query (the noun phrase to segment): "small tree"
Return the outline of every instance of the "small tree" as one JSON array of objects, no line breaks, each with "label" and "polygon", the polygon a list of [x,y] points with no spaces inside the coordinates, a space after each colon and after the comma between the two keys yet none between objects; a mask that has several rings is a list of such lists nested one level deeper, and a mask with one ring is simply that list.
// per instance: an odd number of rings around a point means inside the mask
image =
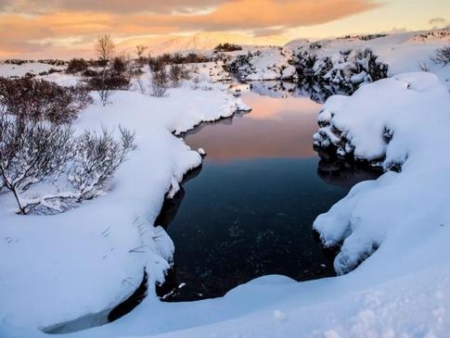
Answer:
[{"label": "small tree", "polygon": [[138,57],[138,61],[141,66],[143,66],[145,62],[144,53],[147,49],[147,47],[142,45],[137,45],[136,48],[136,53]]},{"label": "small tree", "polygon": [[105,35],[98,37],[95,48],[97,54],[100,62],[105,66],[109,63],[109,61],[113,58],[115,50],[115,45],[110,35]]},{"label": "small tree", "polygon": [[21,191],[27,190],[31,185],[41,181],[52,175],[61,173],[72,153],[72,131],[70,127],[64,127],[42,122],[37,123],[30,121],[17,119],[12,116],[4,114],[0,114],[0,174],[1,182],[0,186],[12,192],[19,207],[19,213],[26,214],[29,210],[26,205],[20,198]]},{"label": "small tree", "polygon": [[114,54],[115,49],[115,45],[112,39],[109,35],[106,35],[98,37],[95,49],[99,58],[99,62],[102,67],[101,77],[98,88],[98,92],[103,105],[106,105],[110,92],[110,90],[107,85],[107,67],[112,58]]}]

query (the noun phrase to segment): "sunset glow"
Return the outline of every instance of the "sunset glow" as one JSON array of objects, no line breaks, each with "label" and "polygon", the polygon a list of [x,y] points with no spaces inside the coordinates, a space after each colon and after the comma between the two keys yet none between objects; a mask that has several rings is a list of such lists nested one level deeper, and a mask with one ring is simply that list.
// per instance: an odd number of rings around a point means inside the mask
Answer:
[{"label": "sunset glow", "polygon": [[274,36],[284,36],[286,41],[295,38],[321,38],[346,34],[428,29],[448,25],[450,19],[441,15],[450,12],[450,2],[443,0],[433,0],[421,3],[404,0],[249,0],[178,0],[154,1],[132,0],[128,1],[46,0],[0,0],[0,29],[2,37],[0,44],[0,57],[42,57],[87,55],[91,53],[93,42],[99,35],[109,34],[125,48],[138,43],[145,44],[159,38],[203,32],[237,33],[263,37]]}]

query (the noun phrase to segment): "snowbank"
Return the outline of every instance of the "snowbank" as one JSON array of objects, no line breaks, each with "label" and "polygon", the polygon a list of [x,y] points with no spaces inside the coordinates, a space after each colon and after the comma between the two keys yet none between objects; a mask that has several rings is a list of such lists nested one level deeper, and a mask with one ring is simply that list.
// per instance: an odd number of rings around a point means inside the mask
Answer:
[{"label": "snowbank", "polygon": [[440,147],[450,142],[450,138],[447,131],[450,126],[450,96],[447,90],[439,81],[436,76],[428,73],[410,73],[383,80],[363,87],[351,97],[334,97],[328,101],[319,117],[322,126],[315,136],[316,145],[323,148],[333,145],[338,154],[351,155],[360,160],[377,161],[386,170],[393,168],[401,173],[389,171],[377,180],[359,184],[352,189],[348,196],[336,204],[329,212],[318,217],[313,226],[319,232],[325,245],[330,246],[342,245],[341,251],[335,261],[335,268],[338,273],[346,273],[354,268],[382,245],[385,251],[404,246],[403,250],[411,250],[411,255],[416,248],[405,244],[406,238],[414,241],[438,232],[450,220],[450,212],[446,206],[450,193],[448,176],[450,161],[440,154]]}]

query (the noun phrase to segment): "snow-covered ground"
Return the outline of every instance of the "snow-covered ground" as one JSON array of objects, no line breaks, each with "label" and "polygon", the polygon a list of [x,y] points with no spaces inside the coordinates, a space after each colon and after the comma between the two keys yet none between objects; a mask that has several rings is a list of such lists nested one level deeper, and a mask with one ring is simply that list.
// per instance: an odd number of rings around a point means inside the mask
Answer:
[{"label": "snow-covered ground", "polygon": [[[56,216],[20,216],[15,214],[16,207],[12,194],[0,195],[0,255],[4,258],[0,264],[0,337],[9,337],[11,327],[29,327],[35,330],[71,320],[89,313],[96,313],[116,305],[134,291],[142,280],[143,268],[147,269],[151,294],[156,280],[162,281],[173,252],[173,244],[162,228],[153,226],[166,193],[175,193],[185,172],[201,164],[201,156],[171,134],[185,132],[201,122],[230,116],[237,110],[248,108],[223,85],[202,81],[195,84],[188,82],[181,87],[170,89],[168,97],[156,98],[134,91],[119,91],[114,93],[105,107],[98,101],[86,109],[73,124],[78,133],[86,129],[99,130],[104,127],[118,132],[118,125],[135,131],[137,149],[128,155],[129,159],[120,167],[113,180],[111,191],[104,196],[85,203],[80,207]],[[20,68],[35,69],[36,64],[28,64],[16,67],[22,75]],[[64,84],[66,77],[62,76],[57,81]],[[44,78],[53,79],[54,74]]]},{"label": "snow-covered ground", "polygon": [[267,47],[255,49],[248,49],[232,54],[233,57],[229,63],[242,78],[249,81],[264,81],[271,80],[292,79],[295,72],[294,64],[298,63],[297,55],[306,53],[317,58],[316,68],[320,65],[320,61],[329,57],[337,69],[346,66],[347,61],[343,59],[342,54],[346,54],[350,51],[362,51],[369,48],[378,56],[378,61],[389,65],[388,75],[400,74],[405,72],[418,71],[425,67],[441,76],[441,80],[450,82],[450,74],[440,71],[441,65],[435,65],[429,58],[434,55],[437,48],[450,43],[450,28],[428,32],[410,32],[398,34],[374,36],[367,41],[367,37],[348,37],[336,39],[322,40],[313,42],[303,39],[291,41],[283,47]]},{"label": "snow-covered ground", "polygon": [[[183,303],[160,303],[150,287],[148,298],[128,315],[110,324],[70,334],[66,337],[351,337],[448,337],[450,330],[450,262],[447,258],[450,238],[450,161],[443,148],[450,143],[450,99],[449,88],[450,68],[431,64],[429,58],[438,46],[449,43],[446,37],[408,33],[365,41],[353,38],[322,42],[320,53],[335,53],[358,46],[372,48],[382,61],[388,63],[391,78],[363,86],[351,97],[334,96],[329,99],[319,117],[322,127],[316,141],[320,147],[335,143],[340,154],[349,154],[361,159],[379,161],[384,168],[401,168],[400,172],[388,171],[377,180],[360,183],[327,213],[318,217],[314,225],[326,245],[343,244],[334,266],[339,273],[345,273],[360,264],[354,271],[338,277],[300,283],[281,276],[267,276],[238,287],[220,299]],[[171,242],[162,229],[152,226],[166,192],[176,187],[184,172],[202,162],[200,156],[171,134],[184,131],[201,122],[232,114],[240,103],[223,85],[204,81],[210,76],[217,81],[222,77],[219,65],[200,66],[196,81],[170,91],[170,97],[156,99],[135,92],[116,92],[106,108],[97,102],[86,109],[74,123],[77,130],[121,125],[137,131],[137,147],[114,177],[112,189],[108,194],[61,215],[45,217],[15,215],[11,195],[0,196],[0,272],[0,337],[10,338],[46,336],[39,329],[109,308],[130,294],[141,280],[144,266],[149,273],[150,286],[162,277],[173,249]],[[431,73],[419,72],[419,61],[427,62]],[[295,41],[285,48],[297,48]]]}]

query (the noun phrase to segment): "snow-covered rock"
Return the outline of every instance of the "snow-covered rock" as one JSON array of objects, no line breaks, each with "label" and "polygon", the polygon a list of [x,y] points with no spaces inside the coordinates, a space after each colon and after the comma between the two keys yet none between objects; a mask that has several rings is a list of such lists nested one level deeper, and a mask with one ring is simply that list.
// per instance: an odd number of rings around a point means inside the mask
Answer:
[{"label": "snow-covered rock", "polygon": [[[333,97],[328,100],[319,116],[321,127],[315,138],[316,145],[320,147],[332,146],[339,153],[354,156],[357,160],[378,161],[387,172],[377,180],[360,183],[352,189],[348,196],[333,206],[329,212],[318,217],[313,226],[320,234],[323,243],[327,246],[343,245],[335,261],[335,269],[340,274],[348,272],[354,268],[381,246],[384,252],[402,244],[407,239],[420,242],[421,236],[436,236],[440,226],[444,226],[450,218],[450,210],[445,206],[450,196],[450,188],[448,176],[450,169],[450,161],[440,153],[439,149],[450,142],[450,95],[435,75],[427,73],[409,73],[382,80],[363,87],[350,97]],[[400,173],[388,171],[391,167]],[[408,246],[405,250],[415,250]]]}]

